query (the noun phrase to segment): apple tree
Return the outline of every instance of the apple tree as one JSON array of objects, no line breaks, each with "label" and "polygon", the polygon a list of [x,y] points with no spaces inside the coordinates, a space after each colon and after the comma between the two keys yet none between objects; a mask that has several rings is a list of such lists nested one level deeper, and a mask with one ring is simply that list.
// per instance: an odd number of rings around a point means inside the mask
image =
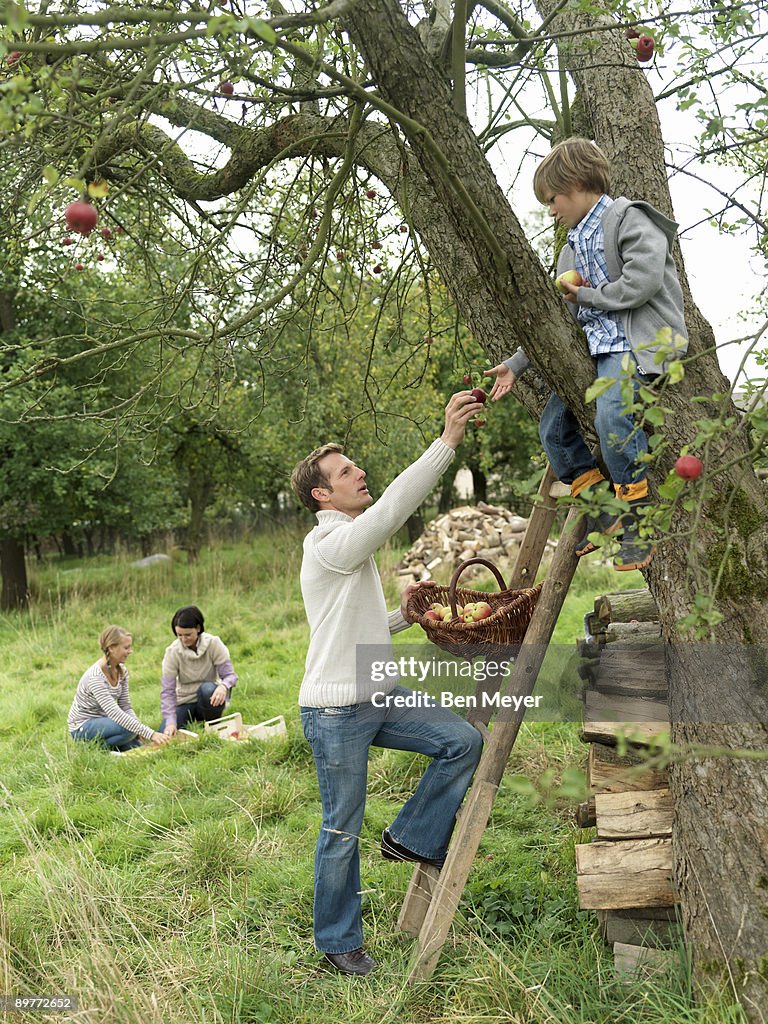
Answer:
[{"label": "apple tree", "polygon": [[[203,351],[224,369],[243,347],[268,363],[280,324],[295,315],[299,284],[313,333],[322,330],[328,265],[342,268],[352,287],[370,274],[400,295],[416,275],[427,292],[439,276],[465,323],[492,363],[523,344],[536,366],[515,391],[534,417],[554,387],[589,430],[591,362],[548,276],[552,241],[534,243],[490,164],[499,150],[509,180],[559,138],[578,133],[595,138],[613,163],[615,193],[643,198],[673,215],[653,74],[626,40],[627,26],[654,33],[659,50],[688,70],[659,92],[682,105],[702,101],[703,146],[729,147],[726,134],[738,128],[741,166],[760,166],[766,86],[761,68],[762,4],[709,4],[685,12],[654,6],[551,0],[512,5],[493,0],[402,4],[394,0],[337,0],[287,13],[276,0],[258,14],[238,1],[209,10],[195,4],[80,11],[67,4],[16,6],[3,14],[8,49],[22,54],[7,70],[0,120],[25,174],[42,181],[51,210],[100,181],[110,182],[110,196],[93,198],[102,216],[124,219],[155,267],[163,247],[151,231],[162,214],[171,241],[191,254],[188,277],[168,284],[168,302],[141,330],[129,323],[112,338],[113,351],[154,339],[154,360],[170,345],[190,360]],[[676,879],[699,980],[730,985],[754,1021],[768,997],[768,874],[765,647],[768,637],[768,512],[765,487],[753,470],[765,444],[766,424],[758,401],[747,412],[736,409],[717,359],[717,339],[693,301],[680,252],[690,350],[639,410],[655,429],[649,475],[659,505],[663,542],[647,573],[668,643],[674,740],[688,751],[673,771],[676,800]],[[742,127],[703,107],[702,96],[742,89]],[[669,474],[683,448],[702,458],[706,472],[683,487]],[[727,209],[745,208],[765,237],[758,190],[745,181]],[[41,357],[28,375],[11,372],[1,387],[13,388],[53,370]],[[184,299],[190,314],[184,327],[172,322],[173,303]],[[427,306],[422,333],[431,334],[432,311]]]}]

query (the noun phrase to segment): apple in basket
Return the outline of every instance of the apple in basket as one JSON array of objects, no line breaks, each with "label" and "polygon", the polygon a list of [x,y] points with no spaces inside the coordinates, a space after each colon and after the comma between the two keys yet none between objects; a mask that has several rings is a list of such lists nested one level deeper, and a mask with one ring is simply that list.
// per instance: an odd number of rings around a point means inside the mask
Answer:
[{"label": "apple in basket", "polygon": [[492,614],[492,608],[487,602],[481,601],[466,606],[464,613],[463,621],[467,623],[472,623],[480,621],[488,617]]},{"label": "apple in basket", "polygon": [[439,622],[442,621],[442,615],[435,610],[429,608],[424,614],[424,619],[431,621]]},{"label": "apple in basket", "polygon": [[240,739],[240,735],[239,731],[232,731],[229,735],[230,740],[231,739],[238,740]]}]

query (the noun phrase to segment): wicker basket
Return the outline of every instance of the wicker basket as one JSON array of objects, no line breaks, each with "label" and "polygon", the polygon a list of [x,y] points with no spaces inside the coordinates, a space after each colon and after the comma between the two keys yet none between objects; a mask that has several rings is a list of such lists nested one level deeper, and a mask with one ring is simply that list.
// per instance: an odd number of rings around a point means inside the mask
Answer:
[{"label": "wicker basket", "polygon": [[[510,654],[509,647],[521,645],[541,591],[542,584],[526,589],[508,590],[501,574],[494,564],[482,558],[473,558],[460,563],[453,575],[449,585],[423,588],[415,592],[408,601],[407,609],[414,621],[420,624],[432,642],[450,653],[468,658]],[[459,578],[466,568],[474,564],[484,565],[493,573],[500,587],[500,593],[489,593],[457,587]],[[489,617],[474,623],[464,623],[457,618],[457,605],[485,600],[494,610]],[[424,618],[424,613],[437,601],[450,605],[454,618],[451,622],[437,622]]]}]

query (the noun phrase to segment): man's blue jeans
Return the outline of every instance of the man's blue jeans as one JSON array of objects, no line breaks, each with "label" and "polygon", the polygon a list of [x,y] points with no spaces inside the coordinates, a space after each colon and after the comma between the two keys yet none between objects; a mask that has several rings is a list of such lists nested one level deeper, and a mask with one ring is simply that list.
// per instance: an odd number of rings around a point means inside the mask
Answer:
[{"label": "man's blue jeans", "polygon": [[[214,682],[202,682],[198,688],[195,702],[177,705],[176,712],[176,722],[177,728],[183,728],[191,721],[209,721],[217,719],[227,713],[225,704],[215,707],[210,703],[210,699],[218,684]],[[164,717],[159,731],[163,731],[167,722]]]},{"label": "man's blue jeans", "polygon": [[[318,951],[345,954],[363,946],[358,838],[365,808],[369,746],[374,746],[418,752],[433,758],[415,791],[388,828],[394,840],[415,853],[434,860],[445,856],[457,813],[482,752],[482,739],[476,728],[444,708],[376,708],[369,702],[347,706],[322,708],[301,707],[302,726],[314,756],[322,805],[323,818],[315,856],[314,935]],[[413,692],[398,685],[392,694],[407,695]]]},{"label": "man's blue jeans", "polygon": [[75,730],[71,734],[75,740],[99,740],[110,749],[121,751],[128,750],[140,745],[136,733],[125,729],[107,716],[88,719],[82,726]]},{"label": "man's blue jeans", "polygon": [[[620,485],[635,483],[646,476],[645,465],[637,460],[648,448],[646,435],[641,429],[637,429],[633,415],[624,412],[625,404],[621,394],[622,372],[621,364],[625,353],[611,353],[595,357],[596,377],[613,377],[617,382],[596,399],[595,427],[599,438],[603,459],[614,483]],[[597,462],[584,441],[577,419],[556,394],[552,393],[540,420],[539,430],[541,441],[553,471],[561,482],[570,484],[581,475],[596,466]]]}]

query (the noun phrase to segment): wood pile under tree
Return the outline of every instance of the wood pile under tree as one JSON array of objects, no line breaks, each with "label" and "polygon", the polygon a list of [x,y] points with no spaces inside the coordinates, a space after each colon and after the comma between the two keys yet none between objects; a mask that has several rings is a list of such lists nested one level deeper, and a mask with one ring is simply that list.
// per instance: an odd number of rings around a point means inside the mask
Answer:
[{"label": "wood pile under tree", "polygon": [[[432,579],[444,584],[448,582],[455,568],[461,562],[478,556],[494,563],[506,579],[514,563],[517,552],[528,524],[528,519],[517,515],[502,507],[479,502],[476,506],[461,506],[435,518],[394,569],[404,585],[413,581]],[[489,574],[484,567],[471,566],[462,577],[462,582]],[[547,550],[554,551],[555,541],[548,541]]]},{"label": "wood pile under tree", "polygon": [[616,972],[623,977],[668,969],[675,962],[682,935],[676,916],[677,899],[672,884],[672,802],[667,769],[648,762],[648,744],[669,727],[665,657],[655,603],[648,590],[636,590],[597,597],[593,612],[585,616],[585,639],[577,644],[583,660],[578,673],[585,679],[582,739],[589,743],[588,774],[589,799],[576,812],[579,825],[598,829],[595,841],[576,847],[577,884],[581,909],[597,910],[603,936],[613,948]]}]

